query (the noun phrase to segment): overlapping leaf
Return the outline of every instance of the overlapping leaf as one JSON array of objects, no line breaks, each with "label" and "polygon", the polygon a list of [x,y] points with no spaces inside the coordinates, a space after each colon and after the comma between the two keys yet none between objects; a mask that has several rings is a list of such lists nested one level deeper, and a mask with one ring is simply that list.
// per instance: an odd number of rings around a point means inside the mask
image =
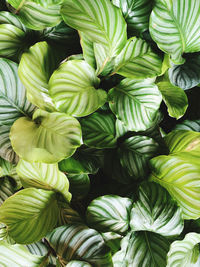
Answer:
[{"label": "overlapping leaf", "polygon": [[175,126],[175,130],[184,130],[193,131],[200,132],[200,120],[184,120],[184,121],[180,123]]},{"label": "overlapping leaf", "polygon": [[109,91],[110,108],[117,117],[119,119],[127,126],[129,130],[134,131],[142,131],[147,129],[151,127],[155,118],[156,118],[156,114],[159,108],[162,98],[160,92],[155,84],[148,80],[144,80],[140,81],[127,78],[121,81],[119,85]]},{"label": "overlapping leaf", "polygon": [[96,89],[100,82],[95,73],[95,71],[86,61],[80,60],[70,60],[60,65],[59,69],[54,72],[49,82],[50,94],[54,102],[56,107],[59,111],[64,112],[71,115],[79,117],[88,115],[95,111],[106,102],[107,95],[105,91],[101,89],[96,90]]},{"label": "overlapping leaf", "polygon": [[57,164],[36,163],[32,163],[22,160],[20,160],[17,166],[17,172],[20,177],[21,180],[24,188],[31,187],[39,188],[59,192],[65,197],[66,201],[70,202],[71,198],[71,194],[69,192],[69,182],[67,178],[63,173],[59,171],[58,166]]},{"label": "overlapping leaf", "polygon": [[12,148],[10,142],[9,135],[10,129],[13,123],[19,118],[23,116],[30,117],[35,107],[28,101],[26,97],[26,93],[25,89],[20,80],[17,74],[17,64],[9,60],[5,59],[0,59],[0,136],[1,134],[0,143],[0,156],[9,161],[17,161],[17,157]]},{"label": "overlapping leaf", "polygon": [[[28,118],[21,118],[17,120],[14,124],[11,129],[10,137],[12,145],[16,153],[23,159],[27,161],[34,162],[54,163],[71,156],[75,152],[76,148],[80,146],[82,141],[81,128],[79,122],[74,118],[70,116],[60,113],[55,112],[51,113],[45,112],[47,111],[37,110],[33,116],[33,121]],[[54,126],[52,129],[52,125]]]},{"label": "overlapping leaf", "polygon": [[47,191],[40,189],[29,188],[20,191],[4,201],[0,208],[0,221],[6,224],[8,229],[9,236],[13,238],[17,243],[22,244],[29,244],[39,240],[52,230],[55,225],[57,221],[59,211],[57,206],[57,202],[55,197],[55,193],[51,191]]},{"label": "overlapping leaf", "polygon": [[184,59],[182,57],[182,53],[189,53],[196,52],[200,51],[200,30],[199,26],[200,20],[200,2],[191,0],[180,0],[170,1],[160,0],[156,0],[153,10],[151,14],[150,25],[150,32],[152,37],[157,44],[161,50],[171,55],[171,57],[175,64],[180,64],[184,63]]},{"label": "overlapping leaf", "polygon": [[87,35],[81,32],[79,32],[80,37],[80,41],[82,48],[83,52],[83,56],[85,60],[88,64],[90,64],[91,67],[95,68],[96,66],[95,56],[94,53],[93,42],[88,39]]},{"label": "overlapping leaf", "polygon": [[85,173],[81,174],[68,174],[68,177],[67,175],[70,185],[70,191],[74,197],[82,198],[86,196],[88,193],[90,189],[90,180],[89,176]]},{"label": "overlapping leaf", "polygon": [[7,178],[0,178],[0,205],[2,205],[4,201],[15,193],[15,189],[11,181]]}]

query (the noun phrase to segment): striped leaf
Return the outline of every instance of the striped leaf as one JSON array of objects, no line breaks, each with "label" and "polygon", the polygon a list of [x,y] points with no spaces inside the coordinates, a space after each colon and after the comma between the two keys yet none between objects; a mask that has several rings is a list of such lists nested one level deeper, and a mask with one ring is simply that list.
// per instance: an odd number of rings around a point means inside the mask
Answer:
[{"label": "striped leaf", "polygon": [[200,175],[200,169],[199,164],[195,164],[195,160],[189,160],[189,155],[184,157],[174,156],[159,156],[151,160],[152,173],[149,179],[152,181],[156,182],[168,190],[173,199],[175,199],[180,207],[182,208],[183,214],[184,219],[196,219],[200,218],[200,189],[199,185]]},{"label": "striped leaf", "polygon": [[29,244],[37,241],[44,237],[49,231],[51,231],[56,224],[59,210],[57,205],[56,196],[55,192],[39,189],[29,188],[20,191],[4,201],[0,208],[0,221],[7,225],[8,232],[9,236],[13,238],[17,243],[22,244]]},{"label": "striped leaf", "polygon": [[149,160],[157,154],[159,146],[158,145],[152,138],[145,136],[141,136],[137,135],[139,136],[134,136],[127,139],[121,144],[118,150],[121,165],[127,170],[128,174],[136,179],[143,179],[148,175],[149,171]]},{"label": "striped leaf", "polygon": [[48,265],[48,261],[46,256],[41,257],[41,256],[32,255],[29,251],[27,251],[29,250],[22,245],[15,244],[17,245],[10,245],[5,242],[0,242],[0,264],[2,267],[5,266],[21,267],[22,266],[31,267],[35,267],[44,266],[44,267]]},{"label": "striped leaf", "polygon": [[145,183],[140,186],[138,200],[134,203],[131,211],[130,222],[130,226],[133,231],[150,231],[168,237],[179,235],[182,231],[184,226],[184,222],[182,218],[181,210],[171,198],[167,191],[157,184],[153,183]]},{"label": "striped leaf", "polygon": [[40,108],[46,110],[51,110],[49,111],[55,110],[51,97],[49,96],[48,85],[49,80],[51,75],[58,65],[59,61],[59,56],[57,56],[58,53],[54,50],[45,42],[39,42],[30,48],[27,52],[22,55],[19,66],[19,76],[27,91],[27,96],[30,101],[31,102]]},{"label": "striped leaf", "polygon": [[192,0],[178,0],[170,1],[160,0],[156,0],[150,20],[150,32],[152,37],[159,47],[162,50],[166,53],[170,54],[172,59],[175,64],[183,64],[185,60],[181,57],[183,53],[189,53],[196,52],[200,51],[200,30],[199,26],[200,22],[200,2]]},{"label": "striped leaf", "polygon": [[15,189],[12,183],[9,178],[0,178],[0,206],[2,205],[4,201],[15,193]]},{"label": "striped leaf", "polygon": [[88,263],[83,261],[71,261],[65,266],[68,267],[91,267],[93,266]]},{"label": "striped leaf", "polygon": [[10,129],[13,123],[19,118],[23,116],[31,116],[32,113],[35,107],[27,100],[26,96],[26,92],[17,74],[17,64],[6,59],[0,59],[0,137],[1,135],[0,142],[0,156],[5,159],[12,162],[17,161],[17,157],[12,148],[10,142],[9,135]]},{"label": "striped leaf", "polygon": [[168,70],[170,82],[176,86],[177,86],[185,90],[192,88],[196,86],[200,83],[200,76],[199,72],[200,64],[200,55],[199,53],[195,53],[193,54],[189,54],[187,58],[186,57],[186,62],[182,65],[174,65]]},{"label": "striped leaf", "polygon": [[34,162],[54,163],[71,156],[75,152],[76,148],[80,146],[82,141],[81,128],[79,122],[74,118],[70,116],[60,113],[55,112],[51,113],[37,109],[33,116],[33,120],[26,118],[21,118],[16,121],[13,125],[11,129],[10,137],[13,148],[18,155],[23,159],[27,161]]},{"label": "striped leaf", "polygon": [[162,61],[160,57],[152,51],[151,47],[149,46],[147,42],[141,39],[134,37],[128,40],[125,46],[119,55],[116,57],[114,70],[112,74],[116,73],[128,78],[137,79],[143,79],[148,78],[155,77],[161,74],[162,65]]},{"label": "striped leaf", "polygon": [[20,160],[17,166],[17,172],[22,182],[24,188],[32,187],[59,192],[64,196],[66,201],[70,202],[71,198],[71,194],[69,192],[69,182],[67,178],[63,173],[59,171],[58,166],[57,164],[36,163],[32,163],[22,160]]},{"label": "striped leaf", "polygon": [[83,52],[83,56],[85,60],[91,67],[96,68],[96,62],[94,53],[93,42],[88,39],[87,35],[85,33],[79,32],[80,37],[80,41]]},{"label": "striped leaf", "polygon": [[87,221],[91,227],[93,227],[98,230],[104,232],[115,232],[121,234],[123,234],[127,232],[129,228],[129,221],[130,213],[132,205],[132,200],[128,198],[124,198],[116,195],[106,195],[96,199],[91,202],[87,209]]},{"label": "striped leaf", "polygon": [[183,240],[179,241],[176,241],[172,243],[169,251],[167,257],[168,258],[167,263],[167,267],[172,267],[170,266],[177,267],[181,266],[184,267],[189,267],[187,266],[195,267],[199,267],[200,265],[200,253],[199,248],[200,238],[200,234],[194,233],[188,233]]},{"label": "striped leaf", "polygon": [[1,11],[0,14],[0,24],[7,24],[12,25],[20,29],[25,32],[26,32],[27,29],[26,28],[22,23],[19,18],[15,14],[5,11]]},{"label": "striped leaf", "polygon": [[182,130],[193,131],[200,132],[200,120],[184,120],[184,121],[180,123],[175,126],[175,130]]},{"label": "striped leaf", "polygon": [[166,238],[155,233],[143,231],[140,232],[130,233],[122,240],[121,245],[121,250],[115,254],[114,253],[113,259],[113,263],[114,267],[122,267],[131,266],[138,267],[142,266],[161,267],[166,267],[166,258],[169,247],[170,244]]},{"label": "striped leaf", "polygon": [[149,29],[149,17],[152,10],[152,4],[151,0],[112,0],[112,3],[118,7],[121,8],[123,15],[127,23],[127,27],[128,33],[129,35],[133,36],[136,34],[141,33]]},{"label": "striped leaf", "polygon": [[171,84],[169,81],[161,81],[163,82],[159,82],[157,85],[162,95],[163,100],[165,103],[168,109],[168,114],[172,117],[178,119],[180,119],[185,113],[188,107],[188,100],[187,96],[184,91],[180,88]]},{"label": "striped leaf", "polygon": [[79,214],[78,213],[78,212],[71,208],[70,205],[65,202],[59,202],[59,209],[58,226],[60,226],[73,224],[83,224],[83,220]]},{"label": "striped leaf", "polygon": [[112,111],[117,117],[120,120],[127,126],[129,130],[134,131],[143,131],[151,127],[156,116],[156,114],[160,106],[162,99],[161,93],[159,91],[156,85],[150,81],[146,80],[140,81],[127,78],[121,81],[119,85],[109,91],[109,100],[110,100],[109,104]]},{"label": "striped leaf", "polygon": [[81,198],[85,197],[88,193],[90,189],[90,179],[88,175],[84,173],[82,174],[69,174],[67,175],[70,185],[70,192],[72,193],[73,197],[77,198]]},{"label": "striped leaf", "polygon": [[87,36],[92,42],[99,43],[106,48],[108,57],[113,57],[119,53],[125,45],[126,41],[126,24],[123,18],[121,11],[108,0],[69,0],[64,2],[61,9],[61,13],[65,22],[70,26],[86,34]]},{"label": "striped leaf", "polygon": [[[60,5],[58,4],[51,5],[45,6],[39,5],[37,2],[41,0],[37,0],[34,1],[30,0],[26,1],[20,0],[22,1],[14,0],[7,0],[16,10],[16,12],[18,15],[23,24],[28,28],[35,30],[42,30],[48,27],[52,27],[58,24],[62,19],[60,13]],[[43,0],[42,0],[41,2],[48,2]]]},{"label": "striped leaf", "polygon": [[66,264],[72,260],[81,260],[86,261],[95,267],[112,267],[112,262],[111,255],[109,249],[105,245],[104,241],[102,237],[98,232],[83,225],[65,225],[67,226],[62,226],[55,229],[46,237],[48,241],[59,257]]},{"label": "striped leaf", "polygon": [[105,240],[107,246],[110,247],[111,251],[112,254],[116,253],[119,249],[120,251],[120,244],[123,237],[123,236],[120,235],[113,232],[108,232],[104,233],[101,233],[101,234],[104,239],[104,242]]},{"label": "striped leaf", "polygon": [[[34,2],[41,5],[42,6],[47,7],[52,5],[59,4],[63,2],[63,0],[30,0],[30,2]],[[6,1],[16,9],[21,9],[25,3],[25,1],[23,0],[8,0]]]},{"label": "striped leaf", "polygon": [[94,70],[86,61],[82,60],[70,60],[60,65],[60,66],[53,74],[49,82],[50,94],[54,102],[57,109],[62,112],[75,116],[80,117],[89,115],[95,111],[106,102],[107,95],[105,91],[100,89],[96,90],[98,86],[100,81],[97,77]]},{"label": "striped leaf", "polygon": [[116,146],[116,138],[115,121],[115,117],[113,114],[96,112],[94,113],[88,117],[81,119],[81,124],[83,135],[83,143],[90,147],[101,148],[112,148]]}]

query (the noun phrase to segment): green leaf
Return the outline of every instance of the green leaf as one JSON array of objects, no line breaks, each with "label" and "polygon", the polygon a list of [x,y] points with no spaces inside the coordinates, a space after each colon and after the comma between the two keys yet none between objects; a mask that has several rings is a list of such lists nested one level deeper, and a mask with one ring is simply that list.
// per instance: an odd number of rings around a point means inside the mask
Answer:
[{"label": "green leaf", "polygon": [[12,183],[9,178],[0,178],[0,206],[2,205],[4,201],[15,193],[15,189]]},{"label": "green leaf", "polygon": [[89,264],[89,263],[81,261],[71,261],[65,266],[68,267],[91,267],[93,266]]},{"label": "green leaf", "polygon": [[121,51],[124,46],[126,42],[126,24],[121,12],[118,8],[113,5],[110,1],[104,0],[99,1],[95,0],[68,0],[63,3],[61,10],[61,14],[65,22],[70,26],[86,34],[87,36],[92,42],[99,43],[104,46],[107,51],[107,55],[110,57],[114,57]]},{"label": "green leaf", "polygon": [[179,206],[182,208],[184,219],[198,219],[200,216],[200,189],[199,185],[200,175],[200,168],[198,164],[195,164],[195,161],[188,159],[189,155],[184,157],[174,156],[159,156],[151,160],[152,173],[149,179],[158,183],[162,186],[166,188],[172,197],[172,198],[176,200]]},{"label": "green leaf", "polygon": [[168,81],[161,81],[163,82],[159,82],[157,85],[162,95],[164,101],[168,109],[168,114],[172,117],[176,118],[177,119],[181,118],[185,113],[188,107],[188,101],[187,96],[184,91],[180,88],[173,85]]},{"label": "green leaf", "polygon": [[142,232],[130,233],[122,240],[121,245],[121,250],[115,254],[114,253],[113,259],[114,267],[122,267],[131,266],[138,267],[142,266],[161,267],[166,267],[166,259],[167,253],[169,249],[169,243],[167,239],[155,233],[143,231]]},{"label": "green leaf", "polygon": [[138,33],[141,33],[149,29],[149,17],[152,10],[152,2],[149,0],[112,0],[112,3],[118,7],[121,8],[123,15],[127,23],[127,28],[129,35],[133,36]]},{"label": "green leaf", "polygon": [[167,191],[157,184],[153,183],[145,183],[139,187],[139,195],[138,200],[134,203],[131,211],[130,220],[130,226],[133,231],[150,231],[168,237],[179,235],[182,231],[184,226],[184,222],[182,218],[181,208],[176,206],[178,205],[171,198]]},{"label": "green leaf", "polygon": [[[41,5],[42,6],[47,7],[53,5],[59,4],[63,2],[63,0],[30,0],[30,2],[33,2]],[[21,9],[24,5],[26,1],[24,0],[8,0],[6,1],[16,9]]]},{"label": "green leaf", "polygon": [[143,131],[151,127],[155,118],[161,102],[162,98],[160,93],[156,85],[150,81],[146,80],[140,81],[127,78],[121,81],[119,85],[109,91],[109,104],[112,111],[117,117],[120,120],[127,126],[129,130],[134,131]]},{"label": "green leaf", "polygon": [[53,74],[49,82],[50,94],[54,102],[57,109],[62,112],[75,116],[80,117],[88,115],[95,111],[106,102],[107,95],[105,91],[100,89],[96,90],[97,86],[98,86],[100,81],[97,77],[94,70],[86,61],[80,60],[70,60],[60,65],[60,67]]},{"label": "green leaf", "polygon": [[184,120],[184,121],[180,123],[175,126],[175,130],[182,130],[193,131],[200,132],[200,120]]},{"label": "green leaf", "polygon": [[200,266],[200,255],[199,248],[200,238],[200,234],[194,233],[188,233],[183,240],[179,241],[176,241],[172,243],[169,251],[167,256],[168,258],[167,263],[167,267],[172,267],[170,266],[176,267],[183,266],[181,267],[186,267],[190,266],[192,267],[196,267]]},{"label": "green leaf", "polygon": [[9,236],[13,238],[17,243],[22,244],[29,244],[37,241],[44,237],[47,233],[53,229],[57,222],[58,212],[59,212],[54,192],[40,189],[29,188],[20,191],[4,201],[0,208],[0,221],[7,225],[8,231]]},{"label": "green leaf", "polygon": [[67,226],[62,226],[55,229],[46,237],[48,241],[59,257],[65,263],[69,262],[72,260],[81,260],[86,261],[91,264],[95,267],[112,267],[112,262],[111,255],[109,249],[105,245],[104,241],[102,237],[98,232],[83,225],[65,225]]},{"label": "green leaf", "polygon": [[83,143],[90,147],[101,148],[112,148],[116,146],[116,142],[117,142],[116,138],[115,121],[115,116],[111,113],[104,113],[96,112],[94,113],[88,117],[81,119],[81,124],[83,135]]},{"label": "green leaf", "polygon": [[186,62],[182,65],[175,65],[173,66],[168,70],[170,82],[176,86],[177,86],[185,90],[192,88],[196,86],[200,83],[200,76],[199,72],[200,64],[200,55],[199,53],[195,53],[193,54],[189,54],[186,59]]},{"label": "green leaf", "polygon": [[17,16],[17,15],[14,14],[6,11],[1,11],[0,14],[0,24],[7,24],[12,25],[20,29],[25,32],[27,31],[26,27],[25,27]]},{"label": "green leaf", "polygon": [[93,42],[88,39],[87,35],[81,32],[79,32],[80,37],[80,41],[83,52],[83,56],[85,60],[92,68],[96,68],[96,64],[95,57],[94,53]]},{"label": "green leaf", "polygon": [[0,242],[0,252],[1,250],[0,257],[0,265],[3,266],[9,266],[22,267],[20,266],[32,267],[47,266],[48,261],[46,256],[41,257],[41,256],[32,255],[29,251],[27,251],[29,250],[22,245],[15,244],[17,245],[10,245],[4,242]]},{"label": "green leaf", "polygon": [[36,163],[32,163],[22,160],[20,160],[17,166],[17,172],[20,177],[21,180],[24,188],[31,187],[39,188],[59,192],[64,195],[66,202],[70,202],[71,198],[71,194],[69,192],[69,182],[67,178],[63,173],[59,171],[58,166],[57,164]]},{"label": "green leaf", "polygon": [[78,212],[71,208],[70,205],[65,202],[59,202],[59,209],[58,225],[63,226],[63,225],[78,224],[83,224],[83,220],[79,214],[78,213]]},{"label": "green leaf", "polygon": [[114,70],[112,74],[116,73],[128,78],[137,79],[142,79],[155,77],[161,74],[162,68],[162,61],[160,57],[152,51],[151,47],[148,44],[148,43],[141,39],[135,37],[131,37],[127,42],[125,46],[121,52],[115,59],[115,65]]},{"label": "green leaf", "polygon": [[[55,112],[51,113],[45,112],[47,111],[37,110],[33,116],[33,120],[26,118],[21,118],[17,120],[14,124],[11,129],[10,137],[13,148],[20,157],[26,161],[35,162],[54,163],[59,161],[65,158],[70,157],[81,144],[81,128],[79,122],[74,118],[70,116],[60,113]],[[23,139],[21,138],[23,135]]]},{"label": "green leaf", "polygon": [[27,52],[22,55],[19,66],[19,76],[27,91],[27,96],[30,102],[31,102],[40,108],[46,110],[54,111],[55,109],[54,105],[53,105],[51,97],[49,96],[49,92],[48,83],[52,73],[57,67],[59,61],[59,57],[57,52],[52,49],[46,42],[39,42],[30,48]]},{"label": "green leaf", "polygon": [[82,174],[69,174],[67,175],[70,185],[70,192],[72,193],[73,197],[81,198],[85,197],[88,193],[90,189],[90,179],[88,175],[84,173]]},{"label": "green leaf", "polygon": [[149,160],[157,154],[158,150],[158,145],[153,139],[146,136],[141,136],[137,135],[139,136],[134,136],[127,139],[119,146],[118,152],[120,160],[122,166],[127,170],[128,174],[136,179],[143,179],[148,175],[149,171]]},{"label": "green leaf", "polygon": [[151,14],[150,23],[150,32],[152,37],[157,44],[160,49],[166,53],[170,54],[172,59],[175,64],[183,64],[185,60],[181,57],[183,53],[191,53],[200,51],[200,30],[199,26],[200,20],[200,2],[191,0],[180,0],[170,1],[160,0],[156,0],[153,10]]},{"label": "green leaf", "polygon": [[19,76],[18,78],[17,71],[18,65],[10,60],[4,59],[0,59],[0,137],[1,135],[0,142],[0,156],[5,159],[11,162],[17,161],[17,157],[12,148],[10,142],[9,135],[10,129],[13,123],[19,118],[23,116],[30,117],[35,107],[26,99],[26,92],[24,87],[20,81]]},{"label": "green leaf", "polygon": [[132,205],[132,200],[128,198],[124,198],[116,195],[105,195],[96,199],[91,202],[87,209],[87,223],[96,229],[103,232],[115,232],[121,234],[122,234],[127,232],[129,228],[129,220],[130,212]]}]

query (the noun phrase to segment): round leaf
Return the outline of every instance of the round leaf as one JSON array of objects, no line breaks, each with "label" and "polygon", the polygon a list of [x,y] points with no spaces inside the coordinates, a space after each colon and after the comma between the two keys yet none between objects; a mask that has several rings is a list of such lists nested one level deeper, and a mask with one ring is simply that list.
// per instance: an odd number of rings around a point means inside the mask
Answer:
[{"label": "round leaf", "polygon": [[21,118],[17,120],[14,124],[11,129],[10,137],[13,148],[20,157],[26,161],[35,162],[54,163],[59,161],[67,157],[70,157],[81,144],[81,128],[79,122],[74,118],[67,115],[55,112],[51,113],[45,112],[47,111],[37,110],[34,114],[33,121],[27,118]]}]

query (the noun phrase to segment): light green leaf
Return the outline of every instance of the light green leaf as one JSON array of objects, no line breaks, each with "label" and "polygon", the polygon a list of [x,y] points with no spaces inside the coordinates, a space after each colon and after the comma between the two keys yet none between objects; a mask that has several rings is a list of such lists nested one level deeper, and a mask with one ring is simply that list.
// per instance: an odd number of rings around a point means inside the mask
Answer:
[{"label": "light green leaf", "polygon": [[94,113],[88,117],[81,119],[81,124],[83,135],[83,143],[90,147],[101,148],[112,148],[116,146],[116,142],[117,142],[116,138],[115,121],[116,120],[114,115],[110,113],[104,113],[96,112]]},{"label": "light green leaf", "polygon": [[0,142],[0,156],[5,159],[11,162],[14,162],[18,160],[16,155],[13,150],[10,142],[9,135],[10,129],[13,123],[19,118],[23,116],[30,117],[35,107],[27,100],[26,96],[26,92],[24,87],[20,81],[19,76],[18,78],[17,71],[18,65],[10,60],[4,59],[0,59],[0,137],[1,135]]},{"label": "light green leaf", "polygon": [[47,233],[53,229],[57,222],[58,214],[59,210],[57,205],[56,196],[54,192],[40,189],[29,188],[20,191],[4,201],[0,208],[0,221],[7,225],[8,231],[9,236],[13,238],[17,243],[22,244],[29,244],[37,241],[44,237]]},{"label": "light green leaf", "polygon": [[104,241],[102,237],[98,232],[83,225],[65,225],[67,226],[62,226],[55,229],[49,234],[48,233],[47,239],[50,244],[57,254],[62,260],[65,264],[73,260],[81,260],[86,261],[95,267],[112,267],[112,262],[111,255],[109,249],[105,245]]},{"label": "light green leaf", "polygon": [[96,90],[97,86],[98,86],[100,81],[97,77],[94,70],[86,61],[80,60],[70,60],[60,65],[60,66],[53,74],[49,82],[50,94],[54,102],[57,109],[62,112],[75,116],[80,117],[89,115],[95,111],[106,102],[107,95],[105,91],[100,89]]},{"label": "light green leaf", "polygon": [[1,11],[0,14],[0,24],[7,24],[12,25],[20,29],[25,32],[27,31],[26,27],[24,26],[18,17],[18,16],[10,12],[5,11]]},{"label": "light green leaf", "polygon": [[[63,0],[30,0],[30,2],[33,2],[41,5],[42,6],[47,7],[53,5],[59,4],[63,2]],[[6,1],[16,9],[20,10],[25,4],[26,0],[8,0]]]},{"label": "light green leaf", "polygon": [[134,131],[143,131],[151,127],[156,117],[156,114],[159,108],[162,99],[161,94],[155,84],[148,80],[144,80],[140,81],[127,78],[121,81],[119,85],[109,91],[109,104],[112,111],[117,117],[120,120],[127,126],[129,130]]},{"label": "light green leaf", "polygon": [[69,182],[67,178],[63,173],[59,171],[58,166],[57,164],[36,163],[32,163],[22,160],[20,160],[17,166],[17,172],[22,182],[24,188],[31,187],[39,188],[59,192],[64,195],[66,202],[70,202],[71,198],[71,194],[69,192]]},{"label": "light green leaf", "polygon": [[63,3],[61,10],[61,14],[65,22],[70,26],[86,34],[87,36],[92,42],[99,43],[105,47],[107,51],[107,55],[110,57],[114,57],[116,55],[121,51],[124,46],[126,42],[126,24],[121,12],[118,8],[113,5],[110,1],[104,0],[68,0]]},{"label": "light green leaf", "polygon": [[127,28],[129,35],[133,36],[137,33],[141,33],[149,29],[149,18],[152,8],[152,4],[151,0],[112,0],[113,4],[121,8],[124,17],[127,23]]},{"label": "light green leaf", "polygon": [[116,57],[114,70],[112,74],[116,73],[122,75],[122,76],[134,79],[142,79],[155,77],[161,74],[162,68],[162,61],[160,57],[152,51],[151,47],[148,44],[148,43],[141,39],[134,37],[128,40],[125,46],[119,55]]},{"label": "light green leaf", "polygon": [[85,60],[89,65],[95,69],[96,67],[95,55],[94,54],[93,42],[88,39],[87,35],[81,32],[79,32],[80,37],[80,41],[82,48],[83,52],[83,56]]},{"label": "light green leaf", "polygon": [[50,113],[41,110],[37,110],[33,116],[33,120],[26,118],[21,118],[17,120],[14,124],[11,129],[10,137],[13,148],[20,157],[26,161],[35,162],[54,163],[71,156],[75,152],[76,148],[80,146],[82,141],[81,132],[81,128],[79,122],[74,118],[70,116],[56,112]]},{"label": "light green leaf", "polygon": [[145,183],[140,186],[138,200],[134,203],[131,211],[130,220],[130,226],[133,231],[150,231],[168,237],[179,235],[182,231],[184,226],[184,222],[182,216],[181,209],[177,205],[171,198],[167,191],[157,184],[153,183]]},{"label": "light green leaf", "polygon": [[68,267],[91,267],[93,266],[89,264],[89,263],[81,261],[71,261],[65,266]]},{"label": "light green leaf", "polygon": [[157,44],[160,49],[166,53],[170,54],[172,59],[175,64],[183,64],[185,60],[181,57],[183,53],[191,53],[200,51],[200,30],[199,26],[200,20],[200,2],[191,0],[176,0],[172,1],[160,0],[156,0],[150,20],[150,32],[152,37]]},{"label": "light green leaf", "polygon": [[115,232],[121,234],[122,234],[127,232],[129,228],[129,222],[130,212],[132,205],[132,200],[128,198],[124,198],[116,195],[106,195],[96,199],[91,202],[87,209],[87,223],[96,229],[103,232]]},{"label": "light green leaf", "polygon": [[159,156],[151,160],[152,173],[149,179],[158,183],[162,186],[166,188],[172,197],[172,198],[176,200],[179,206],[182,208],[184,219],[198,219],[200,216],[200,188],[199,184],[200,178],[200,169],[199,164],[195,164],[195,160],[188,160],[189,155],[184,157],[174,156]]},{"label": "light green leaf", "polygon": [[2,205],[4,201],[15,193],[15,189],[10,179],[8,178],[0,178],[0,206]]},{"label": "light green leaf", "polygon": [[167,253],[169,249],[169,243],[167,239],[160,235],[150,232],[143,231],[134,233],[134,232],[130,233],[122,240],[121,245],[121,250],[113,255],[113,261],[114,267],[124,267],[131,266],[138,267],[142,266],[161,267],[166,267],[166,259]]},{"label": "light green leaf", "polygon": [[200,132],[200,120],[184,120],[184,121],[180,123],[175,126],[175,130],[182,130],[193,131]]},{"label": "light green leaf", "polygon": [[31,102],[40,108],[46,110],[54,111],[55,109],[54,105],[53,105],[51,97],[49,96],[48,85],[49,80],[51,75],[58,65],[59,59],[59,55],[57,58],[57,52],[50,47],[46,42],[39,42],[30,48],[27,52],[22,55],[19,66],[19,76],[27,91],[27,96],[30,102]]},{"label": "light green leaf", "polygon": [[32,255],[29,251],[27,251],[29,250],[22,245],[15,244],[17,245],[10,245],[4,242],[0,242],[0,265],[3,266],[7,266],[20,267],[24,266],[29,267],[35,267],[44,266],[44,267],[48,265],[48,261],[46,256],[41,257],[41,256]]},{"label": "light green leaf", "polygon": [[149,171],[149,160],[157,154],[159,145],[151,138],[146,136],[141,136],[137,135],[139,136],[134,136],[127,139],[119,146],[118,152],[120,160],[122,166],[127,170],[128,174],[136,179],[143,179],[148,175]]},{"label": "light green leaf", "polygon": [[194,233],[188,233],[183,240],[179,241],[176,241],[172,243],[169,251],[167,257],[168,258],[167,263],[167,267],[195,267],[199,267],[200,265],[200,255],[199,248],[200,238],[200,234]]},{"label": "light green leaf", "polygon": [[168,114],[172,117],[176,118],[177,119],[181,118],[185,113],[188,107],[188,101],[187,96],[184,91],[180,88],[173,85],[168,81],[161,81],[163,82],[159,82],[157,85],[159,89],[162,94],[163,100],[165,103],[168,109]]}]

